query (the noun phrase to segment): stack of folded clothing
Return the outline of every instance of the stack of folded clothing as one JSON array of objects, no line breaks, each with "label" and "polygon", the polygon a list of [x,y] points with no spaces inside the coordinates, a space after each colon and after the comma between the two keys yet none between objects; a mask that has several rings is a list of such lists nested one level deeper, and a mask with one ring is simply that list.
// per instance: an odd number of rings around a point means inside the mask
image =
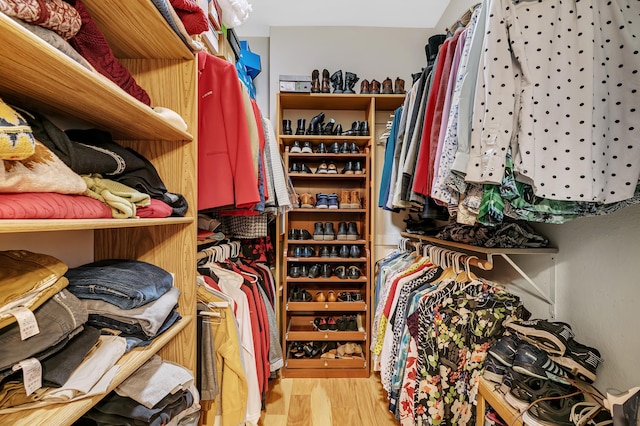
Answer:
[{"label": "stack of folded clothing", "polygon": [[0,286],[4,289],[0,298],[0,339],[3,343],[0,347],[0,378],[2,382],[0,398],[0,412],[7,412],[73,400],[105,392],[115,372],[112,367],[126,350],[126,340],[111,335],[100,338],[100,331],[85,324],[89,315],[80,300],[67,290],[68,282],[64,275],[68,268],[63,262],[49,255],[34,253],[24,250],[0,251]]},{"label": "stack of folded clothing", "polygon": [[148,425],[152,426],[169,425],[194,425],[198,423],[200,406],[198,392],[194,384],[194,379],[192,373],[184,367],[163,360],[155,354],[151,359],[130,376],[111,393],[95,406],[78,421],[75,425]]},{"label": "stack of folded clothing", "polygon": [[131,260],[107,259],[69,269],[65,275],[69,282],[68,290],[81,300],[81,304],[88,312],[88,324],[107,332],[126,338],[129,347],[146,346],[155,338],[177,322],[181,317],[176,309],[180,292],[173,284],[173,275],[161,268],[143,261]]}]

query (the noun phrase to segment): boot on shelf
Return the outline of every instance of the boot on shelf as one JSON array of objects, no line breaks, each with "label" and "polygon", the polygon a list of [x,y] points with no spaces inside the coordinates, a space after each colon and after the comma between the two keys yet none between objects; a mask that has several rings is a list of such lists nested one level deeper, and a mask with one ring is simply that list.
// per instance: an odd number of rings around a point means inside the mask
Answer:
[{"label": "boot on shelf", "polygon": [[296,135],[305,135],[306,119],[303,118],[297,120],[297,124]]},{"label": "boot on shelf", "polygon": [[291,120],[285,119],[283,121],[282,119],[282,124],[283,128],[282,133],[285,135],[292,135]]},{"label": "boot on shelf", "polygon": [[361,82],[360,90],[360,94],[369,94],[370,92],[370,88],[369,81],[365,79]]},{"label": "boot on shelf", "polygon": [[370,94],[380,94],[380,82],[379,82],[375,79],[371,81],[370,86]]},{"label": "boot on shelf", "polygon": [[333,93],[335,93],[339,94],[344,92],[344,84],[343,79],[342,70],[337,70],[331,75],[330,80],[333,87]]},{"label": "boot on shelf", "polygon": [[330,84],[329,71],[326,69],[324,69],[322,75],[321,88],[321,92],[324,93],[330,93]]},{"label": "boot on shelf", "polygon": [[319,71],[316,69],[312,71],[311,82],[311,92],[314,93],[320,93],[320,88]]},{"label": "boot on shelf", "polygon": [[383,82],[382,85],[381,93],[384,94],[393,94],[393,90],[392,81],[391,79],[387,77]]},{"label": "boot on shelf", "polygon": [[361,136],[370,136],[370,133],[368,121],[363,121],[359,122],[358,130],[358,134]]},{"label": "boot on shelf", "polygon": [[354,87],[359,78],[355,73],[347,72],[345,74],[345,84],[344,93],[347,94],[355,94]]},{"label": "boot on shelf", "polygon": [[323,112],[322,112],[312,118],[309,123],[309,126],[306,133],[308,135],[320,135],[325,116]]},{"label": "boot on shelf", "polygon": [[406,93],[404,87],[405,81],[403,80],[398,77],[395,80],[394,94],[404,94]]},{"label": "boot on shelf", "polygon": [[348,190],[343,190],[341,193],[341,199],[340,197],[339,207],[342,209],[346,209],[350,208],[351,204],[350,193]]},{"label": "boot on shelf", "polygon": [[321,132],[322,135],[332,135],[333,129],[335,124],[335,120],[332,118],[330,118],[328,122],[322,127]]}]

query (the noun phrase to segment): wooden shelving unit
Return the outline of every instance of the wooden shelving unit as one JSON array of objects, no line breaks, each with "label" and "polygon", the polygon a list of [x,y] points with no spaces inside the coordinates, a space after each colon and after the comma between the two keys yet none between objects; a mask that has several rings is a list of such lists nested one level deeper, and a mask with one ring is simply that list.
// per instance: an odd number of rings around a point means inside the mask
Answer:
[{"label": "wooden shelving unit", "polygon": [[484,426],[485,422],[485,414],[486,404],[490,405],[508,425],[517,426],[522,426],[523,424],[522,417],[519,412],[509,405],[504,399],[503,394],[493,389],[495,385],[481,377],[480,379],[476,410],[476,426]]},{"label": "wooden shelving unit", "polygon": [[[281,374],[288,377],[369,377],[369,351],[371,314],[369,309],[372,289],[372,223],[373,217],[372,176],[375,117],[375,106],[379,100],[383,110],[392,110],[402,103],[405,95],[365,95],[280,93],[277,99],[278,121],[278,138],[288,171],[294,163],[303,163],[314,173],[288,173],[298,194],[336,193],[340,197],[342,190],[358,191],[362,202],[361,208],[345,209],[295,208],[287,213],[285,219],[284,236],[291,229],[305,229],[313,234],[315,222],[333,222],[336,234],[339,222],[356,222],[361,237],[356,240],[280,240],[276,249],[283,255],[278,275],[282,286],[282,311],[281,315],[283,344],[287,358]],[[298,119],[304,118],[307,122],[321,112],[325,112],[325,122],[332,118],[346,130],[350,129],[353,121],[369,121],[371,136],[312,135],[282,135],[282,119],[290,119],[294,128]],[[353,342],[361,345],[363,353],[348,359],[298,358],[289,351],[293,342]],[[334,275],[328,278],[290,277],[288,271],[292,265],[326,264],[336,267],[356,265],[361,271],[358,279],[341,279]],[[316,251],[323,246],[357,245],[362,252],[359,258],[292,257],[293,247],[312,245]],[[331,290],[338,294],[344,291],[360,293],[363,300],[356,302],[302,302],[289,300],[289,292],[294,287],[307,290],[313,295]],[[322,331],[314,329],[313,320],[317,317],[339,317],[343,315],[361,315],[363,329],[356,331]],[[341,145],[345,142],[358,145],[360,153],[320,154],[315,151],[321,142],[329,148],[335,141]],[[310,141],[314,149],[314,153],[290,153],[294,141]],[[347,161],[360,161],[363,174],[340,174]],[[339,174],[315,174],[316,168],[322,162],[334,162]]]},{"label": "wooden shelving unit", "polygon": [[[177,112],[187,123],[187,132],[175,127],[106,78],[81,66],[0,12],[0,55],[2,62],[0,69],[0,97],[6,101],[24,108],[108,131],[119,144],[134,149],[152,162],[169,191],[183,195],[190,206],[185,217],[160,219],[92,220],[0,220],[0,233],[19,247],[23,233],[39,234],[51,231],[74,233],[81,230],[89,233],[93,241],[93,259],[121,258],[142,260],[158,266],[174,274],[174,284],[180,290],[179,307],[182,320],[155,340],[150,346],[133,350],[119,361],[120,371],[109,387],[114,388],[153,355],[157,353],[164,359],[180,364],[196,372],[196,322],[192,320],[196,310],[195,282],[197,163],[197,66],[195,57],[164,20],[151,1],[84,0],[83,2],[106,37],[114,53],[150,96],[153,106],[163,106]],[[0,425],[69,425],[79,418],[101,399],[103,395],[72,403],[52,405],[0,416]],[[61,257],[71,249],[60,243],[59,252]]]}]

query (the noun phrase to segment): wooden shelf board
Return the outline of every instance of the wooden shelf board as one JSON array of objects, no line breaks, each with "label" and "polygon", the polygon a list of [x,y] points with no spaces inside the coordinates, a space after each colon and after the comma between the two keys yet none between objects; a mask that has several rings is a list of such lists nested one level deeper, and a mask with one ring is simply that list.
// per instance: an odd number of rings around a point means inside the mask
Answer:
[{"label": "wooden shelf board", "polygon": [[289,302],[286,303],[286,310],[292,312],[328,311],[360,312],[364,312],[366,309],[366,305],[364,301],[354,302]]},{"label": "wooden shelf board", "polygon": [[302,257],[298,258],[294,257],[287,257],[286,262],[299,262],[326,263],[360,263],[368,261],[366,257],[352,258],[344,258],[310,257]]},{"label": "wooden shelf board", "polygon": [[[194,54],[173,30],[152,2],[148,0],[139,0],[132,2],[123,2],[119,0],[82,0],[94,20],[107,39],[116,57],[121,58],[176,59],[185,59],[192,58]],[[144,43],[139,42],[144,39]]]},{"label": "wooden shelf board", "polygon": [[355,357],[351,359],[323,359],[318,356],[313,358],[299,358],[289,357],[286,361],[287,368],[292,369],[319,369],[317,368],[326,369],[336,369],[355,368],[364,369],[365,361],[364,357]]},{"label": "wooden shelf board", "polygon": [[365,213],[367,209],[329,209],[307,208],[295,208],[287,212],[290,214],[301,213],[319,213],[323,214],[330,213],[328,214],[341,213]]},{"label": "wooden shelf board", "polygon": [[336,94],[332,94],[294,93],[279,93],[280,109],[307,109],[330,110],[364,110],[368,108],[371,103],[372,95]]},{"label": "wooden shelf board", "polygon": [[375,101],[375,107],[376,111],[392,111],[396,109],[404,103],[405,95],[403,94],[388,94],[384,95],[380,94],[378,95],[372,95]]},{"label": "wooden shelf board", "polygon": [[126,228],[184,224],[190,224],[195,220],[190,217],[171,217],[173,218],[151,219],[57,219],[10,220],[0,219],[0,233],[38,232],[49,231],[58,231],[81,230],[104,229]]},{"label": "wooden shelf board", "polygon": [[[98,402],[106,396],[106,394],[67,403],[48,405],[44,407],[21,411],[15,413],[0,415],[0,424],[20,426],[36,426],[69,425],[79,418]],[[118,372],[110,385],[107,393],[114,389],[170,341],[184,328],[191,322],[193,316],[186,316],[164,333],[157,337],[149,346],[142,348],[136,348],[121,357],[117,364],[121,366]]]},{"label": "wooden shelf board", "polygon": [[480,377],[478,394],[498,413],[507,424],[517,426],[522,426],[523,424],[522,418],[517,411],[507,403],[501,393],[493,390],[496,385]]},{"label": "wooden shelf board", "polygon": [[[294,245],[312,245],[316,244],[325,245],[352,245],[365,244],[368,242],[365,240],[359,239],[357,240],[324,240],[320,241],[316,240],[287,240],[287,243],[289,246]],[[328,259],[326,258],[319,258],[322,259]]]},{"label": "wooden shelf board", "polygon": [[413,234],[405,232],[401,232],[401,236],[442,246],[450,247],[475,252],[489,254],[521,254],[525,255],[534,254],[557,253],[558,249],[553,247],[541,248],[491,248],[475,246],[451,241],[442,240],[435,237]]},{"label": "wooden shelf board", "polygon": [[26,108],[56,115],[64,114],[66,118],[78,119],[110,132],[115,139],[146,140],[179,140],[192,141],[192,136],[188,133],[176,128],[163,119],[149,107],[131,96],[101,74],[86,69],[3,14],[0,14],[0,25],[6,34],[0,47],[0,57],[11,58],[3,61],[0,70],[0,95],[4,100]]}]

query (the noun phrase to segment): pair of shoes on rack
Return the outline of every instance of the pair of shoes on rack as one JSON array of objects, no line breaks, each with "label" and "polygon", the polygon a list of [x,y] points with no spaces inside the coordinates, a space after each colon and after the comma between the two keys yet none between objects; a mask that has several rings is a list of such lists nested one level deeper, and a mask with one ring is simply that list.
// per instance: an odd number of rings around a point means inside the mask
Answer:
[{"label": "pair of shoes on rack", "polygon": [[291,257],[297,258],[306,257],[314,257],[316,254],[314,247],[310,246],[295,246],[297,247],[291,249]]},{"label": "pair of shoes on rack", "polygon": [[338,278],[343,279],[356,279],[360,278],[361,272],[357,266],[353,265],[349,266],[341,265],[334,268],[334,273]]},{"label": "pair of shoes on rack", "polygon": [[542,319],[535,319],[527,321],[519,320],[505,322],[504,326],[524,340],[548,352],[552,361],[556,363],[576,377],[587,382],[593,383],[596,378],[596,370],[603,361],[598,350],[575,341],[575,334],[567,323],[559,322],[552,322]]},{"label": "pair of shoes on rack", "polygon": [[311,142],[307,141],[303,141],[302,146],[300,142],[301,141],[295,140],[291,146],[289,150],[290,153],[312,153],[313,151]]},{"label": "pair of shoes on rack", "polygon": [[343,302],[358,302],[363,300],[360,292],[352,291],[344,291],[340,293],[339,293],[337,297],[337,300]]},{"label": "pair of shoes on rack", "polygon": [[316,317],[313,321],[313,325],[317,330],[322,331],[337,331],[338,329],[337,324],[335,318],[331,317]]},{"label": "pair of shoes on rack", "polygon": [[343,136],[369,136],[370,134],[369,125],[368,121],[354,121],[352,124],[351,129],[345,131],[340,134]]},{"label": "pair of shoes on rack", "polygon": [[292,163],[292,164],[289,170],[290,173],[301,173],[310,174],[312,173],[311,169],[305,164],[303,163],[297,164],[299,163]]},{"label": "pair of shoes on rack", "polygon": [[320,291],[318,291],[315,295],[314,300],[317,302],[335,302],[339,299],[338,298],[333,290],[328,290],[326,297],[324,292]]},{"label": "pair of shoes on rack", "polygon": [[317,193],[315,199],[316,201],[315,208],[324,209],[338,209],[339,205],[338,200],[338,193],[323,194],[325,193]]},{"label": "pair of shoes on rack", "polygon": [[342,190],[339,205],[340,209],[360,209],[361,207],[360,190]]},{"label": "pair of shoes on rack", "polygon": [[332,154],[356,154],[360,152],[358,145],[354,142],[350,143],[347,141],[345,141],[341,144],[337,142],[332,143],[328,150]]},{"label": "pair of shoes on rack", "polygon": [[295,286],[290,290],[289,297],[289,301],[294,302],[308,302],[312,301],[312,297],[310,293],[305,289],[301,289]]},{"label": "pair of shoes on rack", "polygon": [[305,229],[297,229],[293,228],[289,230],[288,235],[288,240],[309,240],[313,238],[309,231]]},{"label": "pair of shoes on rack", "polygon": [[322,161],[316,170],[316,174],[338,174],[337,168],[335,164],[331,161],[329,163]]},{"label": "pair of shoes on rack", "polygon": [[343,174],[363,174],[364,172],[360,161],[349,161],[347,162],[346,162],[344,167],[341,171],[340,173]]},{"label": "pair of shoes on rack", "polygon": [[324,224],[321,222],[315,222],[314,227],[313,239],[317,241],[328,241],[336,239],[336,234],[334,228],[333,222],[325,222]]},{"label": "pair of shoes on rack", "polygon": [[327,278],[331,277],[332,273],[332,268],[330,264],[313,264],[309,269],[307,277],[310,278],[317,278],[321,276],[323,278]]},{"label": "pair of shoes on rack", "polygon": [[360,238],[360,234],[358,233],[357,223],[353,221],[348,222],[341,221],[338,225],[338,229],[337,240],[343,240],[354,241]]},{"label": "pair of shoes on rack", "polygon": [[359,78],[355,73],[349,72],[345,72],[343,80],[343,74],[342,70],[336,70],[330,77],[330,81],[333,88],[333,93],[338,94],[355,94],[355,91],[353,89]]}]

